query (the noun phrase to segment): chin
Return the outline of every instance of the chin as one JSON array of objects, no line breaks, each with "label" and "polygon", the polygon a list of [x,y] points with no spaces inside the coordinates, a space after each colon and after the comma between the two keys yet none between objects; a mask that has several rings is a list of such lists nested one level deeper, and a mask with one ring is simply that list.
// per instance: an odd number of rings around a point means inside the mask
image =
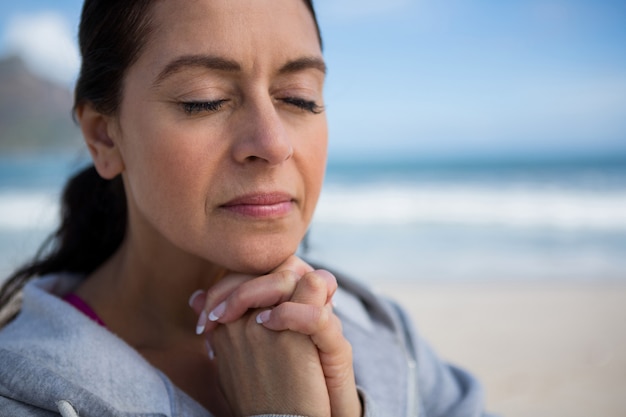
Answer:
[{"label": "chin", "polygon": [[273,242],[266,242],[262,245],[247,245],[239,248],[235,253],[225,254],[224,261],[220,263],[230,271],[252,275],[264,275],[275,269],[296,252],[299,242],[292,244],[276,244]]}]

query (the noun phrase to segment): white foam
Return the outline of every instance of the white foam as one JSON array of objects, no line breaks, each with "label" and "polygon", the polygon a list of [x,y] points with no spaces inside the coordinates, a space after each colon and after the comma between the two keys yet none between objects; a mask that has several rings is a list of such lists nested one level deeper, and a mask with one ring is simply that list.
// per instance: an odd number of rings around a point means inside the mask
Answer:
[{"label": "white foam", "polygon": [[[612,190],[599,192],[579,190],[516,188],[494,188],[475,186],[391,185],[373,185],[357,187],[330,185],[323,191],[314,219],[315,223],[358,225],[378,224],[383,225],[426,224],[511,227],[518,228],[540,228],[610,230],[622,232],[626,231],[626,190]],[[0,191],[0,230],[26,230],[51,229],[57,225],[59,211],[58,194],[51,191],[14,191]]]},{"label": "white foam", "polygon": [[389,185],[385,186],[352,187],[330,186],[322,194],[314,220],[319,223],[366,224],[437,224],[491,226],[527,228],[592,229],[626,231],[626,190],[615,190],[598,192],[581,190],[515,188],[493,188],[476,186]]}]

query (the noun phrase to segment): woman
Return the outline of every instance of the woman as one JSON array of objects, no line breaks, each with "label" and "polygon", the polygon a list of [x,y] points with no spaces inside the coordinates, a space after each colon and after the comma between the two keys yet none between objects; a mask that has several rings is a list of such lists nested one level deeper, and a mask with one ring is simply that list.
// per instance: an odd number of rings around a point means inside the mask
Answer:
[{"label": "woman", "polygon": [[0,333],[0,405],[3,415],[124,416],[211,416],[294,415],[319,416],[482,416],[481,390],[468,374],[441,363],[412,331],[404,312],[353,282],[311,266],[293,255],[311,220],[322,184],[326,153],[327,130],[322,91],[326,72],[315,14],[310,1],[280,0],[105,0],[85,0],[79,34],[83,62],[75,96],[75,114],[95,165],[71,179],[64,194],[64,218],[51,254],[16,273],[3,288],[2,302],[5,306],[32,276],[44,277],[25,285],[21,312]]}]

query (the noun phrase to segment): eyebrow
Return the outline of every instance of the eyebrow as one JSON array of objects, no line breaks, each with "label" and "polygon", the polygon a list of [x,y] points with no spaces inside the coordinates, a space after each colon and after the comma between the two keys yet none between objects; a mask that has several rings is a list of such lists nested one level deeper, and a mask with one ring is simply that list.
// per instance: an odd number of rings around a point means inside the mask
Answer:
[{"label": "eyebrow", "polygon": [[[199,67],[207,69],[228,72],[239,72],[242,70],[241,66],[238,62],[217,56],[205,55],[184,55],[168,63],[155,79],[153,84],[157,86],[167,78],[172,75],[189,67]],[[303,57],[288,62],[279,69],[278,74],[286,74],[299,72],[310,69],[314,69],[319,71],[326,75],[327,71],[327,67],[323,59],[316,57]]]},{"label": "eyebrow", "polygon": [[304,57],[288,62],[281,67],[278,73],[281,74],[285,74],[298,72],[310,69],[315,69],[321,72],[326,75],[327,71],[327,67],[323,59],[316,57]]},{"label": "eyebrow", "polygon": [[213,70],[229,72],[237,72],[241,71],[241,67],[237,62],[220,57],[207,55],[187,55],[178,58],[168,63],[164,69],[159,73],[154,82],[154,86],[159,84],[168,77],[188,67],[200,67]]}]

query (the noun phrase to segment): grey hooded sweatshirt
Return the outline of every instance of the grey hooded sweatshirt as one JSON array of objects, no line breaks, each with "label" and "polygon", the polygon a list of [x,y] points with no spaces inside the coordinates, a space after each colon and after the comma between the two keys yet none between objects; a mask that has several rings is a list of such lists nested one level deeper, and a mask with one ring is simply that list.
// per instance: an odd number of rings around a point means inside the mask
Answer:
[{"label": "grey hooded sweatshirt", "polygon": [[[30,283],[24,289],[22,309],[18,317],[0,331],[0,417],[101,417],[211,417],[210,413],[171,382],[167,376],[149,364],[140,354],[111,332],[97,324],[60,298],[74,289],[80,283],[80,277],[66,274],[43,277]],[[342,321],[345,337],[352,343],[356,381],[364,404],[364,417],[484,417],[482,389],[468,373],[442,362],[413,329],[406,314],[395,304],[375,295],[363,286],[338,275],[340,287],[335,297],[336,313]]]}]

